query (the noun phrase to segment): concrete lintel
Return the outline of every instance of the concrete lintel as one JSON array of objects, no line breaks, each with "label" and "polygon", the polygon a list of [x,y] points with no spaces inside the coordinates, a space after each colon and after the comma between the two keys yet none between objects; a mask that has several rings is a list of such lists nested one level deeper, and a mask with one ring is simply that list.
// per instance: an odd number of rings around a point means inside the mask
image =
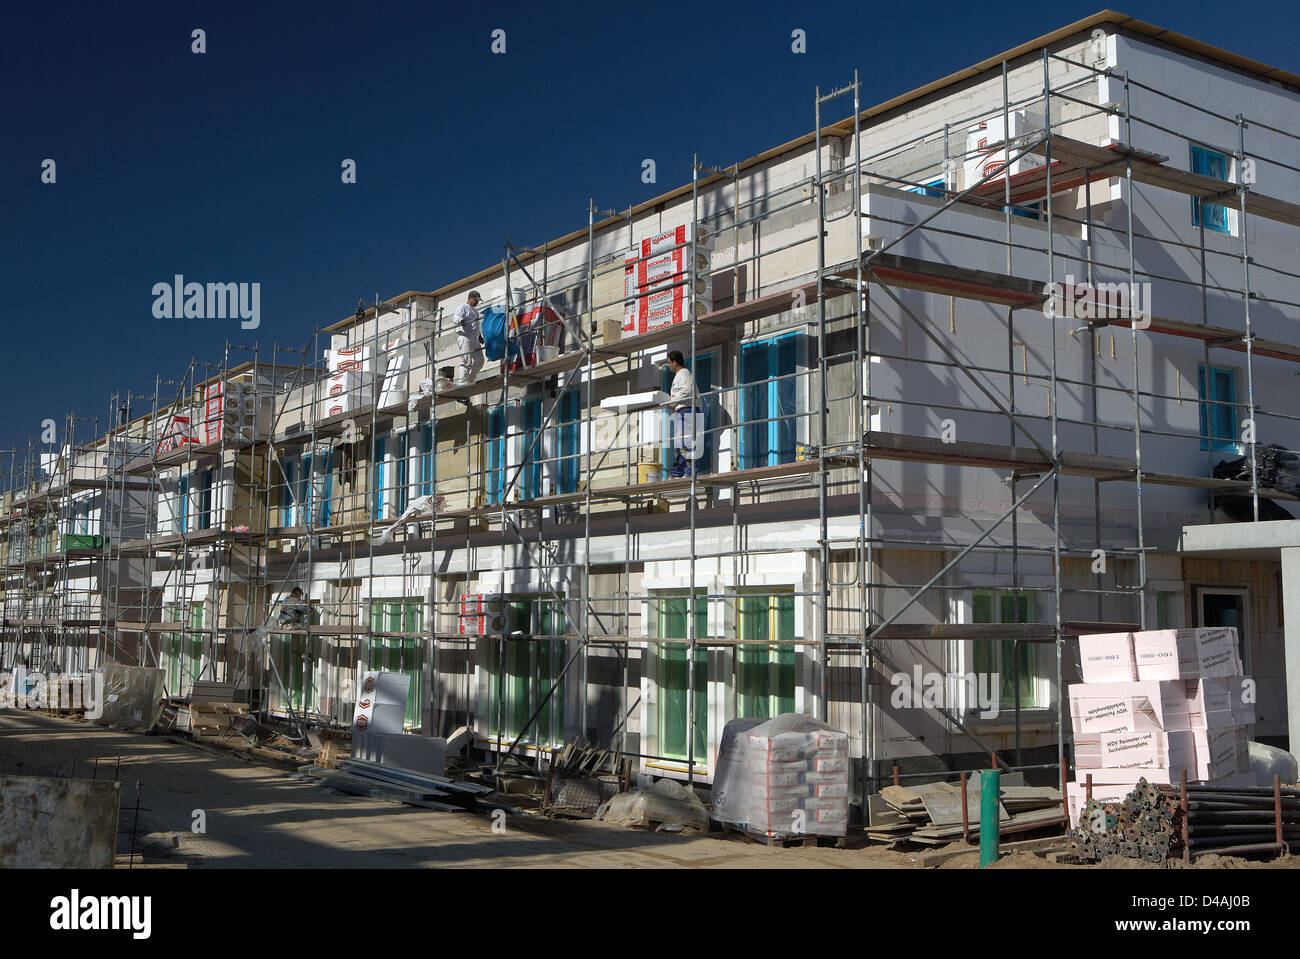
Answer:
[{"label": "concrete lintel", "polygon": [[1300,546],[1300,519],[1248,523],[1234,523],[1188,526],[1183,526],[1178,549],[1183,554],[1215,554],[1224,558],[1278,560],[1278,550]]}]

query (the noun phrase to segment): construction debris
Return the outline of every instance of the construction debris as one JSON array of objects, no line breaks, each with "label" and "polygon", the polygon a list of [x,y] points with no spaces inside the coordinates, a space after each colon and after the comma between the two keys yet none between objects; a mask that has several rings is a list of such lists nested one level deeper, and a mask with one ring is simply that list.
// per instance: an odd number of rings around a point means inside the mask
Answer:
[{"label": "construction debris", "polygon": [[624,760],[621,773],[601,771],[606,767],[615,768],[618,764],[616,755],[607,749],[577,743],[570,743],[553,755],[549,767],[542,797],[541,811],[549,815],[588,819],[596,817],[601,806],[629,788],[631,765]]},{"label": "construction debris", "polygon": [[[900,844],[906,842],[928,845],[941,845],[961,838],[978,836],[980,829],[980,776],[972,775],[966,783],[964,818],[962,806],[962,784],[940,782],[907,786],[892,785],[869,797],[867,835],[870,840]],[[1061,792],[1051,786],[1025,786],[1022,773],[1002,775],[999,796],[999,833],[1005,833],[1062,824],[1064,820]]]},{"label": "construction debris", "polygon": [[606,821],[631,826],[648,826],[656,823],[669,831],[676,831],[686,826],[707,830],[709,826],[709,812],[691,789],[674,780],[662,779],[646,788],[623,793],[613,797],[598,809],[595,818]]},{"label": "construction debris", "polygon": [[425,775],[366,761],[349,759],[340,761],[338,770],[323,769],[315,765],[300,765],[296,778],[344,792],[442,811],[483,811],[495,808],[511,808],[489,798],[496,793],[491,787],[455,780],[446,777]]}]

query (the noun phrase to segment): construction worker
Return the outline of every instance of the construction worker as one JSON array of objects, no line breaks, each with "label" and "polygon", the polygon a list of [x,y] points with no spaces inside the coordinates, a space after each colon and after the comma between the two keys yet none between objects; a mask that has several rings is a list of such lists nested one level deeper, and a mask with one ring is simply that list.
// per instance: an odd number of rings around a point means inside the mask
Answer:
[{"label": "construction worker", "polygon": [[667,355],[665,365],[674,375],[667,404],[671,412],[672,419],[671,430],[676,457],[669,474],[675,478],[696,473],[703,446],[701,434],[703,407],[692,372],[684,364],[684,356],[679,350],[672,350]]},{"label": "construction worker", "polygon": [[458,339],[458,349],[461,355],[459,372],[455,382],[455,386],[465,386],[473,383],[484,362],[483,343],[481,332],[480,315],[476,309],[482,298],[477,290],[471,290],[468,294],[466,303],[459,307],[454,316],[457,325]]},{"label": "construction worker", "polygon": [[303,591],[300,587],[296,587],[291,591],[289,599],[281,601],[281,608],[278,620],[278,626],[295,625],[302,625],[306,622],[307,606],[303,601],[304,596]]}]

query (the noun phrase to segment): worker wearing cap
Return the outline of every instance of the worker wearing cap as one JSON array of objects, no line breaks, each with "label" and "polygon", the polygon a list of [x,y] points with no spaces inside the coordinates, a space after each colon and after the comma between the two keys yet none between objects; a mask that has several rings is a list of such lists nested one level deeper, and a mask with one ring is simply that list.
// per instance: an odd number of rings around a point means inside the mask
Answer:
[{"label": "worker wearing cap", "polygon": [[471,290],[468,294],[466,303],[459,307],[454,316],[458,333],[457,343],[461,358],[459,371],[455,382],[458,387],[473,384],[484,362],[483,343],[481,333],[480,316],[476,308],[481,300],[478,290]]},{"label": "worker wearing cap", "polygon": [[694,474],[703,451],[700,433],[703,409],[701,401],[692,372],[684,364],[684,356],[679,350],[668,352],[665,364],[674,375],[667,404],[672,416],[672,438],[677,455],[669,475],[676,477]]}]

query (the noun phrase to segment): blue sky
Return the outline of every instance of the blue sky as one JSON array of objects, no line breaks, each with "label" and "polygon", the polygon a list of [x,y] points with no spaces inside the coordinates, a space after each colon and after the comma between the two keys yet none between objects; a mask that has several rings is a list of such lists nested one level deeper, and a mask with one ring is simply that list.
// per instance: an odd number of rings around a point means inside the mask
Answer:
[{"label": "blue sky", "polygon": [[[689,180],[692,152],[711,165],[728,165],[811,130],[813,88],[843,86],[861,68],[866,107],[1094,13],[1098,5],[1070,2],[1041,6],[832,4],[676,4],[634,5],[224,2],[24,5],[8,9],[0,68],[3,138],[0,163],[0,279],[7,311],[0,396],[0,448],[25,447],[46,418],[97,417],[102,432],[114,390],[153,397],[156,376],[177,382],[193,359],[218,365],[227,340],[269,353],[272,342],[307,347],[313,330],[350,314],[359,298],[437,287],[499,260],[507,236],[517,245],[537,244],[585,225],[588,197],[604,208],[625,208]],[[1283,68],[1300,71],[1296,21],[1289,5],[1236,3],[1227,17],[1219,4],[1127,3],[1125,13]],[[151,289],[177,274],[200,282],[260,282],[261,326],[243,331],[237,320],[155,319]],[[656,159],[658,183],[641,183],[641,160]],[[807,54],[791,53],[791,30],[807,31]],[[491,54],[491,32],[506,30],[506,55]],[[344,158],[357,161],[357,183],[340,182]],[[190,52],[194,28],[206,30],[206,54]],[[41,183],[42,161],[56,160],[56,183]]]}]

